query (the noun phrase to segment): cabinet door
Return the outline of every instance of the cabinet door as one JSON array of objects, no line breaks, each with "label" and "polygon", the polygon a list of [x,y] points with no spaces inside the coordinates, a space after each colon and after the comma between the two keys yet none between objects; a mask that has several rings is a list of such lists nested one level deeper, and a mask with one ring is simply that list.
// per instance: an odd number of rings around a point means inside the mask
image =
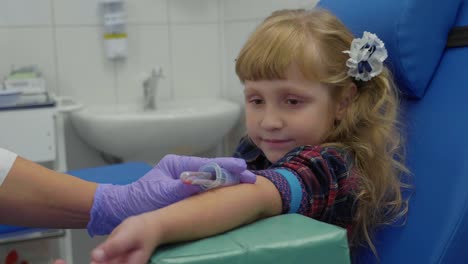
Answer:
[{"label": "cabinet door", "polygon": [[15,152],[26,158],[36,162],[41,162],[52,161],[56,159],[55,126],[54,118],[55,108],[39,108],[35,109],[16,110],[6,111],[0,111],[0,146]]}]

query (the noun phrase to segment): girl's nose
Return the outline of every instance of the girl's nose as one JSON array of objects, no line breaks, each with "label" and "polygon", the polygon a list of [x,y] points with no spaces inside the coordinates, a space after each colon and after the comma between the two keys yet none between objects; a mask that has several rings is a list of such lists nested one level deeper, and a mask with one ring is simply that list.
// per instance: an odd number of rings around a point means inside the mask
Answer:
[{"label": "girl's nose", "polygon": [[271,107],[267,107],[267,109],[265,109],[264,113],[260,122],[260,126],[265,129],[268,130],[274,130],[282,128],[284,125],[284,121],[279,112],[275,109]]}]

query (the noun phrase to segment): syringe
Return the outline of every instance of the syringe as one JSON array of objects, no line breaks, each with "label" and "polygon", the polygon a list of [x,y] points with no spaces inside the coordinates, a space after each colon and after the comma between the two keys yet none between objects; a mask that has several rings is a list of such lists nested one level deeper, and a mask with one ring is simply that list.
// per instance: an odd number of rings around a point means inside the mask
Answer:
[{"label": "syringe", "polygon": [[226,186],[238,184],[240,182],[239,175],[233,175],[228,171],[222,168],[216,163],[209,163],[200,167],[199,171],[186,171],[181,173],[180,177],[183,182],[187,184],[192,184],[199,185],[205,190],[211,189],[222,186]]}]

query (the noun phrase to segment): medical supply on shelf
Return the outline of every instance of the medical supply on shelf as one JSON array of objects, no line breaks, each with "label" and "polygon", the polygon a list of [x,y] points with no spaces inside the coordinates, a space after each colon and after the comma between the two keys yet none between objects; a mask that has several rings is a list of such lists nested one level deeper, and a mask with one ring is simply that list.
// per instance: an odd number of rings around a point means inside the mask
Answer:
[{"label": "medical supply on shelf", "polygon": [[26,66],[12,70],[9,75],[5,78],[4,83],[5,89],[16,89],[20,91],[24,94],[42,94],[46,93],[45,81],[41,73],[36,65],[30,65]]},{"label": "medical supply on shelf", "polygon": [[188,184],[199,185],[206,190],[216,188],[222,186],[228,186],[238,184],[240,183],[239,175],[235,175],[224,169],[215,163],[209,163],[200,167],[199,171],[188,171],[181,173],[180,178],[184,183]]},{"label": "medical supply on shelf", "polygon": [[0,107],[27,106],[45,105],[45,104],[49,105],[53,103],[46,88],[45,81],[39,68],[35,65],[28,65],[15,69],[14,67],[9,74],[5,79],[3,83],[6,91],[18,91],[16,102],[8,105],[0,104]]},{"label": "medical supply on shelf", "polygon": [[19,100],[21,95],[21,92],[17,89],[4,89],[0,90],[0,108],[3,107],[8,107],[15,106]]}]

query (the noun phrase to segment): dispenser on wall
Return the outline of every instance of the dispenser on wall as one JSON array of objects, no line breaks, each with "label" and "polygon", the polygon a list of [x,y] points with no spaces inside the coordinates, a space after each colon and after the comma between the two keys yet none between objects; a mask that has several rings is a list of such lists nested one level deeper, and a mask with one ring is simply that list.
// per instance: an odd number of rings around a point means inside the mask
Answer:
[{"label": "dispenser on wall", "polygon": [[127,35],[125,27],[126,21],[125,15],[124,0],[101,0],[100,4],[101,6],[101,12],[103,16],[104,36],[104,45],[107,57],[110,59],[114,59],[125,58],[127,55]]}]

